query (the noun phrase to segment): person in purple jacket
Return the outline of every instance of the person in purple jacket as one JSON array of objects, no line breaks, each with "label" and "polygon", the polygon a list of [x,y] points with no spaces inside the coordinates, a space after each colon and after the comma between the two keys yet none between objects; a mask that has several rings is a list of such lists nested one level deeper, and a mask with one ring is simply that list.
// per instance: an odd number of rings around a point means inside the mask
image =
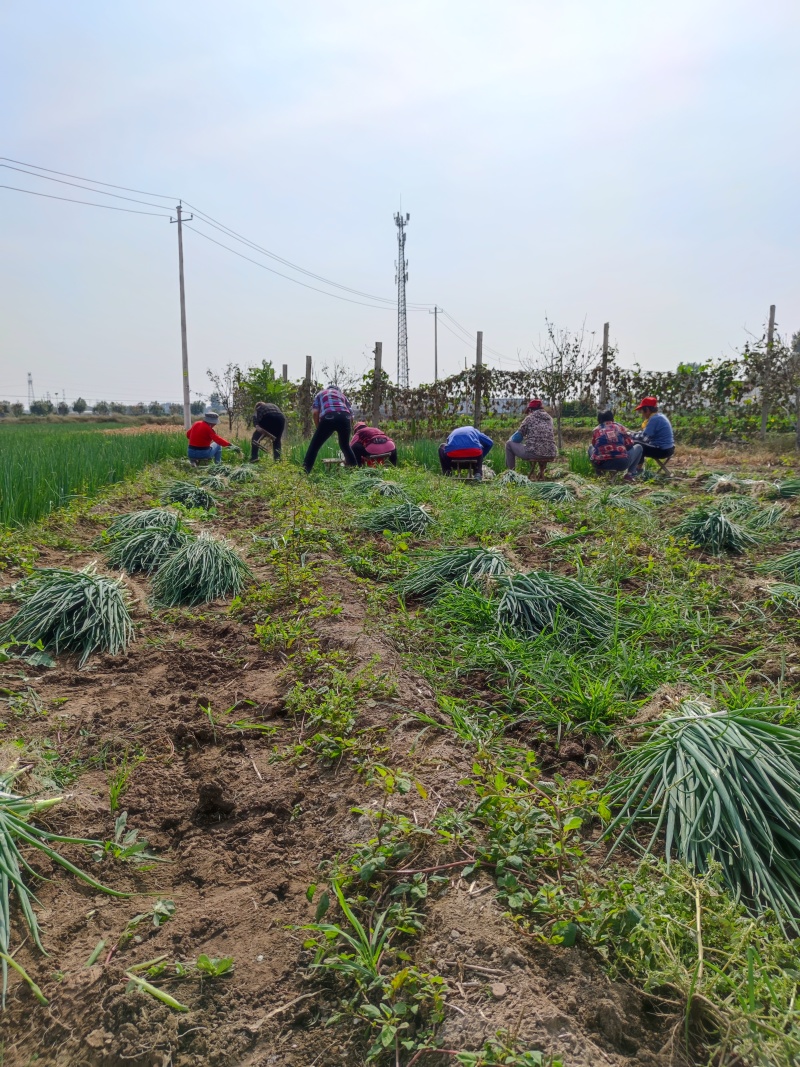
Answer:
[{"label": "person in purple jacket", "polygon": [[444,474],[448,476],[452,473],[454,461],[463,460],[475,460],[475,479],[480,480],[482,476],[482,470],[483,460],[495,443],[487,436],[471,425],[455,428],[448,437],[447,441],[440,446],[438,451],[441,467]]}]

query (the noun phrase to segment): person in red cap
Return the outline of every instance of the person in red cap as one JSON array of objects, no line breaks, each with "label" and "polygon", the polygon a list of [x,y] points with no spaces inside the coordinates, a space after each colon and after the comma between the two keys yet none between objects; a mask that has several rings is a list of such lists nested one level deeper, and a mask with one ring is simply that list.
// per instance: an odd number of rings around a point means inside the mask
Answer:
[{"label": "person in red cap", "polygon": [[673,429],[669,420],[664,414],[658,411],[658,399],[653,396],[645,396],[635,410],[642,413],[644,419],[641,431],[632,435],[635,441],[642,445],[643,455],[640,465],[635,473],[639,474],[643,471],[645,457],[650,457],[656,459],[668,459],[674,454],[675,448]]},{"label": "person in red cap", "polygon": [[[552,417],[543,407],[542,400],[535,398],[528,403],[525,417],[519,429],[505,445],[506,468],[514,471],[517,458],[529,461],[531,465],[530,480],[544,480],[547,464],[557,457],[557,452]],[[533,465],[538,465],[538,474],[534,476]]]}]

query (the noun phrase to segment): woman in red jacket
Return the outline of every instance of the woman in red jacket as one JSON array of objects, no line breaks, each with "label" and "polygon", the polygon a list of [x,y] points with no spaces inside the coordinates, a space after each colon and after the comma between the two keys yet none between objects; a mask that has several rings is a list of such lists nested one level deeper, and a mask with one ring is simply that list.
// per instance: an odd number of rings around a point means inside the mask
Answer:
[{"label": "woman in red jacket", "polygon": [[387,458],[396,467],[398,462],[396,444],[378,428],[368,426],[363,421],[356,424],[350,444],[359,466],[363,466],[372,458]]},{"label": "woman in red jacket", "polygon": [[188,457],[192,465],[196,467],[198,459],[213,459],[215,464],[219,464],[221,460],[221,451],[223,447],[236,447],[218,435],[214,429],[219,419],[219,415],[211,409],[204,413],[203,419],[196,422],[185,432],[188,439]]}]

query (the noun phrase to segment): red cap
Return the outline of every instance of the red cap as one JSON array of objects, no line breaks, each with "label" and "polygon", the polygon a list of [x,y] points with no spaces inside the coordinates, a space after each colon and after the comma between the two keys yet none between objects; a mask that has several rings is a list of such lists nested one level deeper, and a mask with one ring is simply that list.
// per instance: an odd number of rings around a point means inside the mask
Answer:
[{"label": "red cap", "polygon": [[528,403],[526,411],[536,410],[542,407],[542,403],[541,399],[535,398]]},{"label": "red cap", "polygon": [[638,411],[646,407],[655,408],[658,406],[658,401],[656,397],[647,396],[643,398],[639,405],[637,406],[635,410]]}]

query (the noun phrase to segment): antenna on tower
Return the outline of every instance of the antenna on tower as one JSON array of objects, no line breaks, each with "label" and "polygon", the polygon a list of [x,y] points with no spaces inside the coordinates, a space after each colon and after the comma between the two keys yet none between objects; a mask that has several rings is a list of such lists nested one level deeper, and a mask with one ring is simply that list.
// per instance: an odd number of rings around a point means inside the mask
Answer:
[{"label": "antenna on tower", "polygon": [[31,403],[35,403],[35,396],[32,377],[32,373],[28,372],[27,377],[27,390],[28,404],[29,410]]},{"label": "antenna on tower", "polygon": [[396,279],[398,291],[398,330],[397,353],[397,385],[408,389],[409,381],[406,295],[405,285],[408,279],[408,263],[405,257],[405,243],[406,239],[405,228],[410,219],[410,214],[399,212],[394,215],[394,220],[398,230],[398,257],[396,267]]}]

